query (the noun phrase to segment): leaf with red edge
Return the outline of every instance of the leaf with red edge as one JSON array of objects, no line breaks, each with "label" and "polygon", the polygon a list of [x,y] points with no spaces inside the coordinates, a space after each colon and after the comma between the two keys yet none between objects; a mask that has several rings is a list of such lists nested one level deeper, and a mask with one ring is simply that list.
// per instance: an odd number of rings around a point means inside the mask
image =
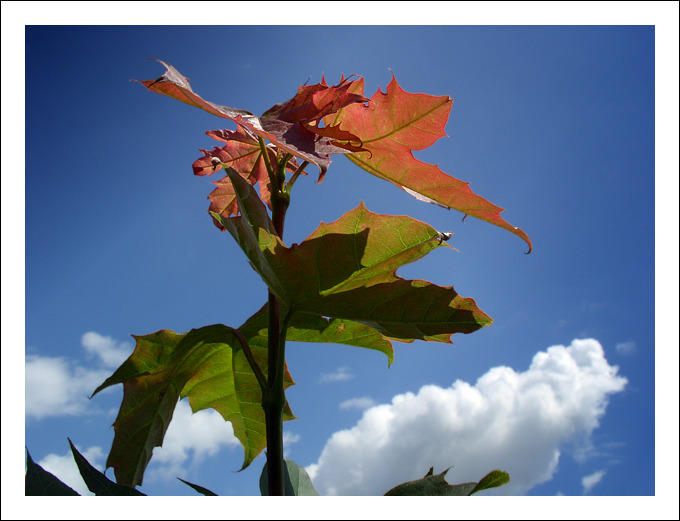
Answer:
[{"label": "leaf with red edge", "polygon": [[342,77],[339,84],[329,87],[323,78],[320,84],[300,87],[296,96],[265,111],[262,118],[272,118],[290,122],[297,122],[318,121],[342,108],[355,103],[362,103],[370,101],[362,95],[351,91],[354,81]]},{"label": "leaf with red edge", "polygon": [[356,104],[345,107],[324,120],[327,125],[342,125],[343,129],[359,137],[366,151],[346,156],[354,163],[375,176],[389,181],[421,200],[457,210],[505,229],[522,238],[532,248],[531,241],[524,231],[511,225],[499,215],[504,210],[472,192],[467,183],[454,178],[441,171],[438,166],[421,162],[414,157],[412,151],[430,147],[438,138],[446,136],[444,130],[451,108],[453,100],[447,96],[438,96],[408,93],[401,88],[393,76],[385,94],[379,88],[367,106]]},{"label": "leaf with red edge", "polygon": [[[269,110],[269,116],[256,117],[250,112],[220,105],[204,100],[193,91],[187,78],[183,76],[172,66],[160,60],[156,60],[166,67],[164,75],[157,79],[139,82],[151,91],[166,95],[220,117],[230,119],[253,134],[268,140],[281,149],[318,166],[322,179],[331,163],[330,154],[341,154],[359,149],[356,144],[359,139],[348,138],[344,132],[342,140],[326,135],[328,131],[316,132],[318,126],[309,124],[349,104],[361,103],[366,99],[354,93],[353,82],[343,78],[339,86],[329,87],[325,83],[301,89],[294,98]],[[279,118],[279,111],[285,117],[294,121],[287,121]],[[295,114],[305,119],[295,119]]]},{"label": "leaf with red edge", "polygon": [[[260,197],[271,210],[271,188],[265,163],[262,159],[261,149],[258,140],[240,127],[236,131],[226,130],[215,130],[206,132],[211,138],[227,143],[221,147],[216,147],[211,151],[201,149],[204,155],[193,163],[193,170],[195,175],[202,176],[210,175],[223,169],[223,163],[232,167],[252,185],[258,184]],[[217,186],[208,197],[211,202],[209,210],[226,218],[236,215],[238,210],[234,190],[227,176],[213,183]],[[267,150],[271,164],[276,164],[276,150],[269,146]],[[287,163],[286,169],[293,171],[299,166],[294,158]],[[220,222],[213,218],[214,224],[224,232],[224,228]],[[214,162],[212,158],[217,158],[220,162]]]},{"label": "leaf with red edge", "polygon": [[244,110],[223,106],[204,100],[193,91],[187,78],[183,76],[171,65],[161,60],[152,57],[166,68],[166,72],[160,77],[154,80],[138,81],[151,91],[166,95],[193,106],[204,110],[214,115],[234,120],[235,118],[243,116],[257,119],[252,113]]}]

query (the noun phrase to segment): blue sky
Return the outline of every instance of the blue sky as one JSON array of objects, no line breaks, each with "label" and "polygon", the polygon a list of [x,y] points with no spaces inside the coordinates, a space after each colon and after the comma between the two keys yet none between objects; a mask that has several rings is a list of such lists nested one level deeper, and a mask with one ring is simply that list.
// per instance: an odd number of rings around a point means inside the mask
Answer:
[{"label": "blue sky", "polygon": [[[76,488],[67,436],[102,470],[114,435],[111,426],[122,396],[121,386],[87,401],[87,396],[131,353],[135,336],[167,328],[179,332],[215,323],[238,326],[264,303],[267,290],[229,235],[217,231],[206,212],[213,179],[193,177],[190,163],[215,144],[204,132],[234,125],[128,81],[157,78],[164,70],[151,56],[173,64],[205,99],[257,113],[293,96],[299,84],[355,74],[365,77],[367,97],[395,77],[406,91],[450,96],[455,100],[444,138],[415,156],[470,184],[473,191],[506,209],[502,217],[529,233],[535,250],[528,256],[522,240],[494,226],[421,202],[336,156],[323,183],[317,185],[315,172],[296,183],[286,225],[285,243],[300,242],[323,221],[332,222],[362,201],[373,212],[408,215],[454,233],[452,243],[460,252],[441,248],[398,274],[453,286],[495,319],[493,325],[470,335],[454,335],[454,344],[396,343],[392,368],[380,353],[338,345],[291,343],[286,351],[289,368],[297,383],[287,394],[297,420],[285,424],[287,456],[308,468],[321,494],[381,494],[397,483],[450,467],[449,482],[476,481],[495,467],[509,471],[512,482],[497,493],[537,496],[654,496],[655,490],[655,349],[677,350],[677,343],[659,343],[655,330],[655,35],[654,26],[233,26],[30,26],[26,28],[25,195],[25,443],[34,459]],[[181,401],[163,447],[150,462],[142,491],[151,495],[196,495],[175,477],[201,484],[221,495],[257,495],[263,455],[241,473],[242,450],[214,410],[192,416]]]}]

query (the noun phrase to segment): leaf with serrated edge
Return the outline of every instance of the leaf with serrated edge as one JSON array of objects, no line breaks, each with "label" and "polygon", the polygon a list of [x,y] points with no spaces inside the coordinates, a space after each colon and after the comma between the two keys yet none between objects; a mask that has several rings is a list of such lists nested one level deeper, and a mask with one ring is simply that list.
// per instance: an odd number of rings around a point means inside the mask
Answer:
[{"label": "leaf with serrated edge", "polygon": [[[404,280],[394,273],[399,267],[417,260],[442,244],[440,233],[427,224],[405,216],[378,215],[368,211],[362,203],[333,223],[323,224],[299,245],[287,248],[272,231],[273,227],[264,206],[251,186],[237,174],[229,173],[238,197],[241,217],[222,220],[222,224],[229,230],[248,256],[253,266],[274,293],[293,311],[349,320],[370,326],[386,337],[406,341],[418,339],[450,342],[450,336],[456,332],[469,333],[491,323],[491,319],[478,308],[472,299],[460,297],[451,287],[441,287],[422,280]],[[341,256],[337,252],[349,252]]]},{"label": "leaf with serrated edge", "polygon": [[451,485],[446,481],[445,477],[449,469],[444,470],[441,474],[434,474],[432,467],[430,470],[422,479],[411,481],[398,485],[387,492],[384,496],[468,496],[474,493],[478,490],[478,483],[466,483]]},{"label": "leaf with serrated edge", "polygon": [[[157,79],[138,82],[151,91],[165,95],[206,111],[216,116],[229,119],[253,134],[268,140],[279,148],[318,166],[321,179],[331,163],[330,154],[341,154],[361,148],[338,140],[338,135],[327,136],[327,131],[316,132],[317,128],[306,121],[318,119],[349,104],[362,103],[365,99],[362,95],[357,95],[353,86],[355,82],[343,79],[339,85],[331,87],[321,83],[313,93],[303,101],[299,98],[300,92],[290,101],[274,106],[261,118],[256,117],[250,112],[220,105],[204,100],[193,91],[187,78],[183,76],[170,64],[157,60],[166,68],[166,72]],[[292,103],[300,112],[296,115],[284,108]],[[359,141],[353,135],[349,141]],[[299,117],[306,117],[301,122]],[[348,136],[346,131],[341,135]]]},{"label": "leaf with serrated edge", "polygon": [[366,151],[348,154],[347,158],[361,168],[382,179],[389,181],[421,200],[452,208],[505,229],[522,238],[532,248],[531,241],[524,231],[511,225],[499,215],[504,210],[471,191],[467,183],[454,178],[441,171],[438,166],[421,162],[414,157],[412,151],[430,147],[438,138],[446,136],[444,130],[451,108],[453,100],[447,96],[406,93],[393,77],[384,94],[379,88],[368,105],[352,104],[325,118],[326,125],[341,125],[344,130],[357,135]]},{"label": "leaf with serrated edge", "polygon": [[[223,169],[222,163],[232,167],[252,184],[258,183],[261,199],[271,208],[269,178],[258,140],[239,127],[236,131],[224,130],[210,131],[206,133],[215,139],[227,143],[220,147],[216,147],[211,151],[201,150],[204,155],[193,163],[192,167],[195,175],[201,176],[210,175]],[[213,183],[217,186],[208,197],[211,201],[209,211],[217,213],[225,217],[229,217],[237,213],[236,197],[228,177]],[[276,161],[276,153],[272,149],[267,149],[271,163]],[[220,223],[213,218],[215,225],[224,230]],[[218,163],[213,163],[214,158],[220,159]]]},{"label": "leaf with serrated edge", "polygon": [[[155,446],[160,446],[179,398],[188,397],[193,412],[210,408],[217,410],[225,420],[232,422],[234,433],[244,447],[244,469],[266,446],[265,418],[261,405],[262,395],[257,379],[232,329],[222,325],[212,325],[180,334],[165,330],[143,336],[135,336],[137,343],[133,353],[94,393],[115,384],[124,383],[124,396],[118,416],[114,424],[115,436],[106,466],[113,467],[117,482],[126,485],[141,485],[144,472]],[[257,363],[266,375],[267,349],[253,344],[251,350]],[[293,415],[287,405],[284,411],[284,420],[292,419]],[[285,387],[292,385],[292,379],[286,370]]]},{"label": "leaf with serrated edge", "polygon": [[[205,133],[211,137],[226,144],[220,147],[216,147],[211,151],[200,149],[204,156],[194,161],[192,166],[194,174],[200,176],[208,176],[223,170],[223,163],[234,169],[252,185],[258,184],[260,197],[265,204],[271,209],[271,186],[265,163],[262,159],[261,147],[257,139],[240,127],[236,131],[226,130],[213,130]],[[211,201],[209,211],[217,213],[227,218],[237,214],[236,194],[227,175],[221,179],[212,183],[217,186],[208,197]],[[270,164],[276,164],[277,158],[276,151],[273,146],[267,146]],[[300,166],[295,158],[291,158],[286,165],[287,170],[293,172]],[[218,221],[213,218],[214,224],[224,231],[224,227]],[[216,158],[220,162],[213,162]]]},{"label": "leaf with serrated edge", "polygon": [[[295,313],[290,320],[286,335],[286,341],[295,341],[317,343],[331,343],[348,345],[376,350],[385,354],[388,358],[388,366],[393,363],[393,351],[392,344],[373,328],[353,321],[338,319],[330,319],[307,313]],[[252,316],[239,328],[249,339],[249,344],[254,345],[266,346],[268,338],[268,304],[264,305],[257,313]]]}]

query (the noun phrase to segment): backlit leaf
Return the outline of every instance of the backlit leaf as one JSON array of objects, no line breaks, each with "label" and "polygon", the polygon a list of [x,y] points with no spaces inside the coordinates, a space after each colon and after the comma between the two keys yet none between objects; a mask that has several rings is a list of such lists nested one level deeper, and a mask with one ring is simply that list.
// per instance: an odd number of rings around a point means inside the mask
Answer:
[{"label": "backlit leaf", "polygon": [[494,470],[485,476],[469,494],[471,495],[482,490],[493,488],[500,486],[509,482],[510,480],[509,474],[506,472],[498,470]]},{"label": "backlit leaf", "polygon": [[406,281],[394,273],[399,267],[417,260],[442,244],[440,233],[428,225],[409,217],[372,214],[362,204],[333,223],[323,224],[301,244],[287,248],[275,234],[265,208],[250,185],[233,171],[228,174],[236,190],[241,216],[221,221],[241,246],[253,266],[277,297],[293,311],[349,320],[370,326],[386,337],[406,341],[417,339],[450,342],[450,335],[457,332],[469,333],[491,323],[491,319],[478,308],[472,299],[460,297],[451,287],[441,287],[422,280]]},{"label": "backlit leaf", "polygon": [[379,88],[368,105],[354,104],[343,108],[325,119],[327,125],[341,125],[343,129],[359,137],[366,151],[346,155],[348,159],[363,169],[380,178],[389,181],[419,199],[457,210],[510,231],[527,242],[531,251],[531,241],[524,231],[511,225],[499,215],[504,210],[472,192],[467,183],[454,178],[441,171],[438,166],[421,162],[414,157],[413,151],[430,147],[438,138],[446,136],[444,130],[451,108],[453,100],[447,96],[406,93],[393,77],[384,94]]},{"label": "backlit leaf", "polygon": [[[374,329],[363,324],[347,320],[332,318],[327,318],[317,315],[305,313],[294,313],[287,329],[286,340],[316,343],[332,343],[348,345],[376,350],[386,354],[389,366],[393,361],[393,350],[391,342]],[[257,313],[248,319],[240,329],[248,333],[249,343],[256,345],[266,346],[268,337],[268,305],[266,304]]]},{"label": "backlit leaf", "polygon": [[[236,131],[226,130],[218,130],[208,131],[207,135],[226,144],[221,147],[215,147],[212,151],[200,150],[204,155],[193,163],[193,170],[195,175],[204,176],[210,175],[223,169],[223,163],[235,170],[252,185],[258,184],[260,197],[265,204],[271,209],[271,187],[265,163],[262,159],[261,149],[258,140],[240,126]],[[236,214],[237,210],[236,196],[227,175],[220,180],[213,182],[217,186],[208,197],[211,202],[209,210],[226,218]],[[276,151],[273,147],[269,146],[267,150],[271,164],[275,164],[277,160]],[[294,171],[299,166],[297,161],[293,158],[286,165],[287,170]],[[213,218],[214,224],[224,231],[222,225]],[[215,157],[220,162],[215,162]]]},{"label": "backlit leaf", "polygon": [[295,98],[271,108],[260,119],[247,111],[219,105],[205,100],[196,94],[192,89],[187,78],[183,76],[172,66],[160,60],[156,60],[166,67],[166,72],[158,79],[139,82],[151,91],[166,95],[220,117],[229,119],[252,134],[268,140],[282,150],[318,166],[322,178],[331,162],[330,154],[343,154],[349,151],[362,150],[356,143],[360,140],[344,131],[317,131],[317,122],[323,117],[349,104],[360,103],[367,100],[362,96],[355,94],[352,86],[353,82],[343,78],[337,86],[329,87],[323,82],[315,86],[301,87]]},{"label": "backlit leaf", "polygon": [[[161,445],[178,400],[187,396],[193,412],[210,408],[217,410],[225,420],[232,423],[234,433],[244,447],[244,468],[266,447],[265,420],[261,405],[262,395],[257,378],[252,370],[232,328],[221,325],[212,325],[180,334],[165,330],[143,336],[135,336],[136,346],[132,354],[94,393],[112,385],[123,383],[124,395],[118,416],[114,424],[115,436],[106,466],[113,467],[117,483],[133,486],[141,485],[145,469],[151,457],[153,448]],[[267,350],[254,343],[250,348],[258,365],[267,374]],[[292,419],[293,415],[286,405],[284,420]],[[285,387],[292,385],[292,379],[286,370]]]}]

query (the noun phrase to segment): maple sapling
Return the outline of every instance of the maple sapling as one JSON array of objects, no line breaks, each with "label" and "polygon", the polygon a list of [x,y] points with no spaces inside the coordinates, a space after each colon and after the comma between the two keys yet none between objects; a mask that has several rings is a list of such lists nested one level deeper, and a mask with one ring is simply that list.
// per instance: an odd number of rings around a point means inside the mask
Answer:
[{"label": "maple sapling", "polygon": [[[117,485],[140,486],[154,448],[160,446],[179,399],[187,398],[194,412],[212,407],[230,423],[244,450],[244,469],[266,448],[266,462],[259,485],[264,495],[317,494],[303,467],[283,458],[282,423],[294,418],[284,392],[293,382],[285,362],[286,341],[345,344],[380,351],[393,363],[393,341],[410,342],[417,340],[450,343],[454,333],[469,334],[493,322],[472,299],[460,296],[452,286],[439,286],[426,281],[408,281],[396,275],[397,268],[416,261],[451,240],[453,232],[441,232],[411,217],[374,214],[362,203],[332,223],[322,223],[308,238],[289,247],[283,240],[285,219],[294,184],[311,164],[318,169],[318,183],[328,174],[332,156],[345,156],[350,162],[422,201],[457,210],[512,232],[532,247],[528,235],[499,216],[503,209],[472,192],[467,184],[414,157],[413,151],[427,148],[443,135],[451,108],[451,97],[406,93],[393,77],[384,93],[379,89],[371,98],[363,97],[364,78],[343,76],[336,85],[301,85],[293,98],[273,106],[261,116],[204,100],[192,90],[188,80],[169,64],[160,62],[167,70],[160,78],[141,82],[148,90],[174,98],[236,124],[236,130],[211,130],[206,133],[221,144],[205,151],[191,166],[197,176],[225,173],[208,197],[213,224],[233,237],[267,287],[267,302],[237,329],[217,323],[180,334],[167,330],[135,337],[136,345],[132,354],[95,392],[122,382],[124,397],[114,425],[115,435],[106,465],[114,469]],[[508,473],[494,471],[477,483],[450,485],[432,469],[424,478],[395,487],[389,495],[466,495],[508,482]],[[188,484],[204,495],[208,489]]]}]

